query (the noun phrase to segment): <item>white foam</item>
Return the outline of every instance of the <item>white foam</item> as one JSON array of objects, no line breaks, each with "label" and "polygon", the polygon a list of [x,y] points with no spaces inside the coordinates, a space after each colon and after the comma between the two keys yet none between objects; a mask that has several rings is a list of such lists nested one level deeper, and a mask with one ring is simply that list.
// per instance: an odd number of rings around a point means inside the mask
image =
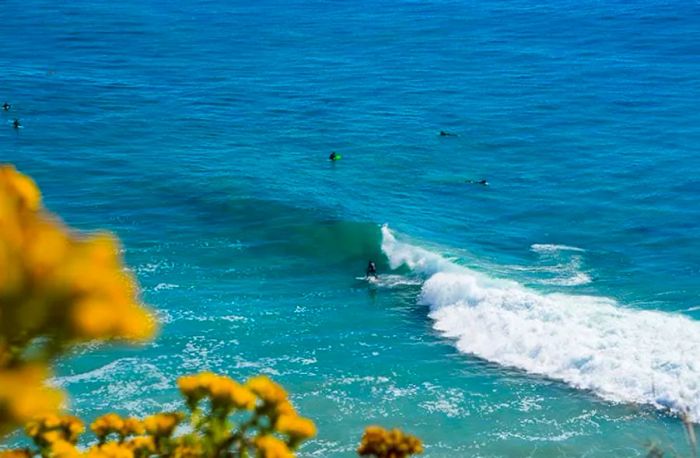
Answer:
[{"label": "white foam", "polygon": [[422,248],[398,241],[388,228],[384,227],[382,248],[394,269],[403,264],[428,277],[422,288],[420,301],[430,307],[429,315],[435,321],[434,327],[446,336],[455,339],[458,350],[507,366],[511,366],[566,382],[574,387],[591,390],[603,398],[618,402],[646,403],[678,412],[686,411],[695,422],[700,419],[700,322],[678,314],[628,309],[609,298],[560,294],[542,294],[526,288],[515,282],[494,279],[460,266]]},{"label": "white foam", "polygon": [[573,256],[568,262],[551,265],[538,265],[530,266],[512,265],[504,266],[509,270],[519,272],[531,273],[537,275],[531,282],[545,285],[568,286],[577,286],[591,283],[593,281],[590,275],[581,269],[581,258],[578,256]]},{"label": "white foam", "polygon": [[414,286],[422,284],[422,280],[418,278],[411,278],[400,275],[388,274],[382,274],[375,277],[356,277],[357,280],[364,281],[383,288],[392,288],[406,286]]},{"label": "white foam", "polygon": [[592,279],[587,273],[583,272],[571,272],[570,274],[557,277],[549,279],[540,280],[540,283],[545,284],[560,286],[575,286],[587,284],[591,283]]},{"label": "white foam", "polygon": [[585,250],[581,248],[566,245],[550,244],[531,244],[531,250],[535,252],[542,253],[550,253],[560,251],[567,251],[584,252]]},{"label": "white foam", "polygon": [[159,283],[154,287],[154,291],[167,290],[172,289],[179,288],[179,285],[175,284],[163,283]]}]

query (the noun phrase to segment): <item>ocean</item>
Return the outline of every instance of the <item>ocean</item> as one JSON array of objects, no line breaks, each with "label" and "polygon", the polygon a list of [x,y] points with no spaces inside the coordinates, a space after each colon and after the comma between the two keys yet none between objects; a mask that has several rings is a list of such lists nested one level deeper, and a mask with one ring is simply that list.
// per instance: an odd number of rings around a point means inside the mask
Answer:
[{"label": "ocean", "polygon": [[[4,0],[2,4],[0,98],[12,104],[10,112],[0,112],[0,162],[10,162],[39,182],[48,208],[80,231],[111,230],[122,239],[124,256],[161,324],[159,337],[141,348],[86,345],[58,363],[54,382],[71,393],[71,410],[90,419],[110,410],[137,416],[183,406],[174,384],[178,375],[212,369],[241,380],[261,372],[284,384],[301,413],[316,420],[320,434],[301,449],[300,456],[352,457],[365,425],[399,426],[423,439],[427,457],[480,456],[486,457],[643,456],[650,441],[689,454],[679,413],[700,421],[700,149],[700,3],[673,1],[373,1],[97,1]],[[380,281],[370,284],[362,279],[368,260],[377,261]],[[337,163],[327,160],[331,150],[343,155]]]}]

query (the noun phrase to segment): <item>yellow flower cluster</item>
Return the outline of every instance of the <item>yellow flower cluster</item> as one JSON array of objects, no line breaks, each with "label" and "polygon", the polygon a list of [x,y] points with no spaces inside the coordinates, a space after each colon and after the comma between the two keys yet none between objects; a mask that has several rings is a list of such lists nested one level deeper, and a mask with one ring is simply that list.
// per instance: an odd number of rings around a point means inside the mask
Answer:
[{"label": "yellow flower cluster", "polygon": [[361,443],[357,451],[360,456],[374,456],[378,458],[404,458],[413,454],[419,454],[423,452],[423,447],[421,442],[417,437],[406,434],[396,428],[390,431],[378,426],[369,426],[365,430]]},{"label": "yellow flower cluster", "polygon": [[198,402],[203,398],[209,398],[213,409],[217,410],[221,410],[227,413],[232,409],[254,410],[256,402],[256,397],[250,390],[237,382],[225,376],[220,376],[210,372],[206,372],[191,376],[184,376],[178,379],[178,386],[192,408],[196,407]]},{"label": "yellow flower cluster", "polygon": [[25,431],[38,445],[45,446],[60,441],[65,441],[74,445],[85,429],[81,420],[76,417],[68,415],[61,416],[53,414],[50,414],[38,417],[26,424]]},{"label": "yellow flower cluster", "polygon": [[50,388],[43,384],[48,375],[48,370],[41,364],[23,364],[7,368],[0,368],[0,435],[6,433],[12,428],[23,424],[37,416],[55,412],[61,403],[62,395],[58,390]]},{"label": "yellow flower cluster", "polygon": [[34,455],[27,449],[16,449],[14,450],[10,450],[0,451],[0,458],[30,458]]},{"label": "yellow flower cluster", "polygon": [[149,436],[140,436],[129,439],[125,444],[132,450],[134,454],[138,456],[142,455],[149,456],[156,452],[156,445],[153,437]]},{"label": "yellow flower cluster", "polygon": [[129,444],[113,442],[106,442],[108,443],[96,445],[90,448],[86,453],[82,454],[78,452],[76,455],[66,455],[66,458],[80,457],[81,458],[134,458],[134,453]]},{"label": "yellow flower cluster", "polygon": [[254,444],[258,451],[258,456],[261,458],[293,458],[294,456],[285,443],[279,439],[271,435],[264,435],[258,437],[254,440]]},{"label": "yellow flower cluster", "polygon": [[[99,442],[85,451],[80,451],[76,445],[84,428],[79,419],[69,416],[45,415],[28,423],[24,431],[32,438],[42,458],[142,458],[154,456],[180,458],[203,458],[213,456],[256,456],[260,458],[288,458],[294,456],[294,451],[302,442],[316,435],[316,425],[310,420],[298,415],[283,388],[265,376],[252,377],[246,384],[241,384],[227,377],[208,372],[182,377],[177,382],[190,407],[189,426],[187,434],[174,437],[175,430],[186,417],[182,412],[158,413],[142,420],[122,417],[114,413],[108,413],[94,420],[90,427]],[[17,454],[7,456],[34,456],[34,452],[16,450],[5,452]],[[209,400],[209,404],[200,404],[205,399]]]},{"label": "yellow flower cluster", "polygon": [[289,436],[294,439],[299,439],[304,440],[316,436],[316,428],[314,422],[306,418],[300,417],[295,414],[282,414],[277,419],[274,426],[276,431]]},{"label": "yellow flower cluster", "polygon": [[127,436],[144,434],[145,429],[144,422],[136,418],[122,418],[118,415],[114,413],[108,413],[96,419],[89,427],[102,443],[109,434],[116,433],[122,441]]},{"label": "yellow flower cluster", "polygon": [[36,416],[57,411],[62,399],[60,391],[45,387],[44,382],[49,375],[48,364],[71,344],[82,341],[98,339],[113,339],[141,341],[150,337],[156,328],[154,319],[138,300],[136,282],[125,271],[119,255],[117,240],[105,233],[82,238],[66,229],[59,221],[42,208],[41,195],[33,180],[8,165],[0,165],[0,436]]},{"label": "yellow flower cluster", "polygon": [[184,416],[181,412],[175,412],[173,413],[159,413],[146,418],[143,423],[147,433],[154,437],[170,437],[178,424],[183,420]]},{"label": "yellow flower cluster", "polygon": [[207,454],[204,449],[203,445],[199,442],[186,438],[183,438],[176,441],[173,450],[172,454],[173,458],[201,458],[207,456]]},{"label": "yellow flower cluster", "polygon": [[43,334],[72,341],[98,339],[124,339],[140,341],[152,337],[155,322],[138,301],[136,282],[125,271],[120,259],[117,241],[109,234],[99,234],[89,237],[79,237],[69,232],[54,218],[42,210],[39,190],[31,179],[19,173],[12,166],[0,166],[0,310],[2,314],[2,345],[26,344],[26,340]]},{"label": "yellow flower cluster", "polygon": [[[269,426],[269,430],[260,431],[253,444],[266,444],[267,456],[287,456],[291,453],[289,447],[294,448],[304,441],[316,435],[316,427],[311,420],[299,416],[289,401],[287,393],[281,386],[265,376],[257,376],[250,379],[243,385],[227,377],[206,372],[195,375],[181,377],[178,381],[178,385],[192,411],[198,411],[200,400],[209,399],[212,415],[225,416],[234,410],[255,412],[251,423],[261,424],[260,417],[266,417],[266,422]],[[270,434],[274,432],[288,437],[286,442]],[[278,455],[279,450],[284,450],[288,455]]]},{"label": "yellow flower cluster", "polygon": [[114,413],[108,413],[96,419],[90,426],[90,428],[100,440],[102,440],[111,433],[120,433],[124,425],[124,420],[118,415]]},{"label": "yellow flower cluster", "polygon": [[284,388],[271,380],[267,376],[261,375],[249,379],[246,384],[252,392],[253,392],[265,403],[271,406],[277,406],[286,402],[288,396]]}]

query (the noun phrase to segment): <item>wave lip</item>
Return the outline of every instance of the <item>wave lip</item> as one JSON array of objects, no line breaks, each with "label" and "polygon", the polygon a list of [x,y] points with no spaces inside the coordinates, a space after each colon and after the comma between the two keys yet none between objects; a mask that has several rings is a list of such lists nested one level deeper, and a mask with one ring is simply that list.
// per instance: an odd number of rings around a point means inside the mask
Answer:
[{"label": "wave lip", "polygon": [[576,388],[590,390],[606,400],[648,404],[678,412],[687,412],[693,421],[700,421],[700,322],[676,314],[629,309],[608,298],[562,294],[542,294],[514,282],[494,279],[451,262],[425,249],[398,241],[388,228],[384,226],[382,247],[393,268],[403,264],[428,277],[422,287],[420,301],[430,308],[429,316],[434,320],[434,329],[455,340],[458,350],[504,365],[563,381]]}]

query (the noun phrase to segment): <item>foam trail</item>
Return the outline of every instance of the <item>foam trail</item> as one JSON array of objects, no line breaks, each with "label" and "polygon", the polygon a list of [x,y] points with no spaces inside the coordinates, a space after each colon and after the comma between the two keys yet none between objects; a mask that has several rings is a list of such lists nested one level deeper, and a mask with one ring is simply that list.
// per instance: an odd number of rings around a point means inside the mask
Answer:
[{"label": "foam trail", "polygon": [[421,302],[429,306],[435,329],[454,339],[459,350],[504,365],[520,368],[529,372],[564,381],[577,388],[588,389],[610,401],[644,403],[679,412],[686,411],[695,422],[700,421],[700,322],[676,314],[628,309],[609,298],[560,294],[541,294],[514,282],[493,279],[451,262],[428,250],[398,241],[388,228],[384,226],[382,247],[393,269],[403,264],[428,277],[422,287]]},{"label": "foam trail", "polygon": [[535,252],[542,253],[552,253],[561,251],[565,251],[584,252],[585,250],[577,247],[565,245],[549,244],[531,244],[531,250]]}]

